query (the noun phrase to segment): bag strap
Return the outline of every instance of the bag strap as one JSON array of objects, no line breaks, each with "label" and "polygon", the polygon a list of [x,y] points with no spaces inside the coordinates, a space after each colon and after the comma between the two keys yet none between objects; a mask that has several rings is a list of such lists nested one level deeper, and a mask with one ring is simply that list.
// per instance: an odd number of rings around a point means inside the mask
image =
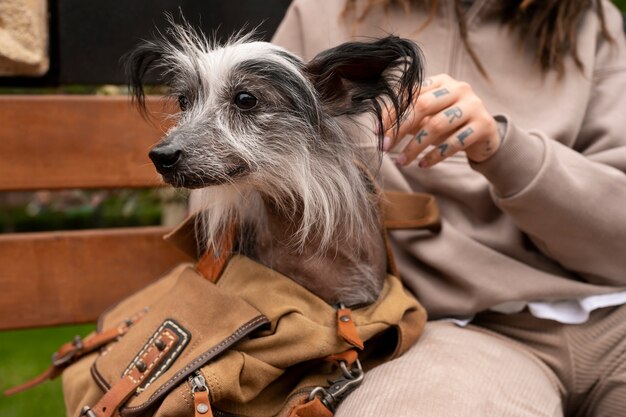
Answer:
[{"label": "bag strap", "polygon": [[387,230],[410,229],[425,229],[434,232],[438,232],[441,227],[441,220],[439,210],[433,195],[424,193],[409,193],[393,191],[387,191],[382,194],[383,202],[382,206],[383,212],[384,225]]},{"label": "bag strap", "polygon": [[337,368],[341,371],[339,378],[332,380],[328,380],[328,386],[319,386],[312,389],[307,399],[302,403],[297,405],[290,410],[289,417],[332,417],[340,403],[353,391],[362,384],[364,377],[364,372],[358,357],[358,353],[354,348],[344,352],[326,357],[325,361],[335,364]]},{"label": "bag strap", "polygon": [[173,245],[196,261],[196,268],[199,273],[208,280],[214,283],[218,281],[221,274],[232,255],[237,231],[235,225],[233,224],[227,228],[220,241],[213,247],[204,248],[197,239],[196,224],[199,214],[197,213],[187,218],[183,223],[178,226],[164,237],[167,242]]},{"label": "bag strap", "polygon": [[313,400],[306,402],[295,407],[290,411],[289,417],[331,417],[335,414],[325,406],[317,396]]},{"label": "bag strap", "polygon": [[[381,232],[387,238],[387,230],[410,229],[423,229],[438,232],[441,226],[440,215],[434,196],[424,193],[412,193],[393,191],[382,192],[376,184],[374,178],[365,167],[361,167],[364,177],[369,179],[372,192],[380,196],[381,222]],[[234,225],[228,229],[218,248],[204,248],[198,242],[196,230],[196,220],[199,214],[193,214],[163,238],[197,261],[197,268],[200,273],[212,282],[216,282],[219,278],[232,253],[236,232]],[[390,244],[386,241],[389,263],[389,272],[397,276],[397,270],[394,262]]]},{"label": "bag strap", "polygon": [[350,309],[340,305],[337,311],[337,335],[347,343],[353,346],[353,348],[339,353],[327,356],[324,361],[334,364],[341,372],[341,376],[335,380],[329,380],[329,387],[320,386],[313,389],[310,394],[308,400],[292,408],[288,417],[332,417],[337,406],[348,394],[361,385],[364,375],[358,358],[360,353],[355,349],[364,350],[364,343],[357,333],[356,325],[352,319]]},{"label": "bag strap", "polygon": [[63,370],[78,359],[106,345],[127,333],[131,326],[137,323],[144,315],[146,311],[142,311],[134,316],[122,322],[115,327],[98,333],[95,333],[82,339],[77,335],[73,341],[63,344],[56,353],[52,354],[52,363],[48,369],[38,376],[18,386],[8,389],[4,393],[5,396],[10,396],[32,388],[48,380],[52,380],[59,376]]},{"label": "bag strap", "polygon": [[202,391],[197,391],[193,393],[194,401],[194,417],[213,417],[208,390],[204,390]]},{"label": "bag strap", "polygon": [[343,305],[340,305],[337,311],[337,332],[339,337],[349,344],[361,350],[364,350],[364,343],[360,336],[358,335],[356,326],[351,315],[351,310]]},{"label": "bag strap", "polygon": [[205,253],[201,256],[196,265],[196,270],[206,279],[214,283],[218,281],[225,267],[233,253],[236,231],[234,224],[231,224],[218,243],[216,248],[212,247],[207,249]]}]

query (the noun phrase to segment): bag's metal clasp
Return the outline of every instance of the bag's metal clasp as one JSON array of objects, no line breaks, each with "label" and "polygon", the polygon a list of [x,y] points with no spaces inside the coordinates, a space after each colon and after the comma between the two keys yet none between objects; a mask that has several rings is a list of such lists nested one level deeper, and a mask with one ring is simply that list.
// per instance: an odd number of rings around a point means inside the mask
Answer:
[{"label": "bag's metal clasp", "polygon": [[363,383],[364,375],[362,367],[358,359],[355,361],[354,366],[350,371],[347,366],[346,362],[342,361],[340,363],[340,367],[342,371],[343,377],[333,381],[329,381],[330,385],[328,388],[321,387],[317,387],[312,390],[309,396],[309,402],[317,396],[326,407],[334,413],[336,409],[343,399]]},{"label": "bag's metal clasp", "polygon": [[86,406],[82,408],[80,416],[83,417],[98,417],[98,415],[88,406]]},{"label": "bag's metal clasp", "polygon": [[53,366],[57,367],[61,367],[68,364],[74,359],[78,352],[82,350],[84,346],[83,342],[81,337],[77,335],[74,338],[72,342],[73,348],[62,356],[59,357],[59,352],[55,352],[52,356],[51,362]]}]

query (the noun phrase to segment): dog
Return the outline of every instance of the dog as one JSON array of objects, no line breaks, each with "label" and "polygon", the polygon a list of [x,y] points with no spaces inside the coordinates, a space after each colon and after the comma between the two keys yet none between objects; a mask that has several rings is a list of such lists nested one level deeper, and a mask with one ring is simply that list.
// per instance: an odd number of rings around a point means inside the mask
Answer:
[{"label": "dog", "polygon": [[[170,97],[179,106],[174,125],[148,154],[165,182],[175,187],[198,189],[204,205],[198,230],[205,247],[218,247],[227,229],[234,224],[237,231],[237,251],[288,276],[330,304],[365,305],[377,300],[387,271],[386,245],[382,236],[378,197],[371,180],[361,167],[371,159],[350,133],[364,114],[370,114],[381,127],[385,111],[394,115],[394,125],[398,126],[419,90],[423,76],[423,59],[419,47],[414,42],[393,36],[362,42],[349,42],[325,51],[306,62],[284,49],[266,42],[256,41],[252,35],[238,34],[222,44],[209,40],[186,24],[173,24],[166,32],[138,46],[128,57],[128,71],[133,99],[142,112],[146,113],[144,86],[147,77],[157,75],[170,89]],[[382,158],[382,132],[378,132],[377,157]]]}]

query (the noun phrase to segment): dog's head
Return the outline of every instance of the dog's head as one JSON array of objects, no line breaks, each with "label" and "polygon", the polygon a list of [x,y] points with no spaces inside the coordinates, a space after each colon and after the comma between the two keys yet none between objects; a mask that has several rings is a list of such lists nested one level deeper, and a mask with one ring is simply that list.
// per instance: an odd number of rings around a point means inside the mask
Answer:
[{"label": "dog's head", "polygon": [[180,108],[176,122],[161,142],[150,151],[150,157],[165,181],[177,187],[198,188],[235,183],[250,184],[263,188],[285,188],[285,183],[297,177],[311,175],[308,165],[324,159],[326,164],[341,169],[340,165],[347,160],[350,164],[355,157],[337,121],[338,116],[372,112],[381,124],[383,108],[387,107],[400,120],[417,92],[422,78],[422,61],[419,49],[413,42],[392,36],[371,42],[351,42],[323,52],[307,63],[285,50],[269,43],[253,41],[245,36],[222,45],[214,44],[187,27],[173,26],[166,35],[141,45],[129,56],[128,66],[131,90],[137,103],[145,110],[143,85],[147,74],[157,74],[170,87],[171,95]]}]

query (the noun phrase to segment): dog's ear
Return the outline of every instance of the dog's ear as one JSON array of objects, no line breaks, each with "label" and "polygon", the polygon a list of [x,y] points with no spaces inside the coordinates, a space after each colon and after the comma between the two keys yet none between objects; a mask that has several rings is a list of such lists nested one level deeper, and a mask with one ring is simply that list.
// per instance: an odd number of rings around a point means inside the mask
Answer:
[{"label": "dog's ear", "polygon": [[151,42],[145,41],[128,54],[124,56],[126,77],[129,84],[129,90],[133,101],[137,106],[143,116],[147,116],[147,111],[145,103],[145,95],[144,86],[154,69],[158,67],[163,57],[163,47],[157,42]]},{"label": "dog's ear", "polygon": [[418,46],[412,41],[394,36],[389,36],[372,42],[348,42],[320,53],[307,64],[304,69],[331,114],[338,115],[354,114],[372,112],[381,127],[384,108],[388,109],[395,118],[396,128],[417,94],[423,78],[423,56]]}]

